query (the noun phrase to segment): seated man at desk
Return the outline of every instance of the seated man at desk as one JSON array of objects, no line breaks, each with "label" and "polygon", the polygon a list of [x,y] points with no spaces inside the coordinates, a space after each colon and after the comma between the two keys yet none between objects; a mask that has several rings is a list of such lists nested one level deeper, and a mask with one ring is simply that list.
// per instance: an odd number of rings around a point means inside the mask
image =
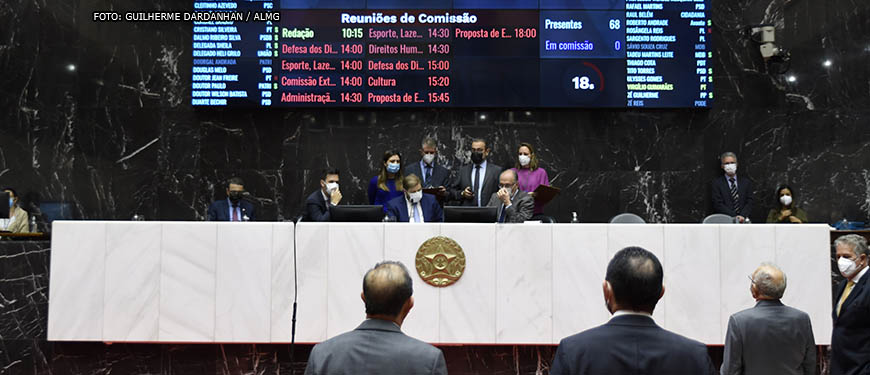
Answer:
[{"label": "seated man at desk", "polygon": [[342,199],[342,195],[339,189],[339,179],[340,171],[336,168],[327,168],[323,173],[320,182],[321,189],[310,194],[306,200],[306,206],[303,220],[317,222],[326,222],[330,221],[329,207],[338,205]]},{"label": "seated man at desk", "polygon": [[498,207],[498,211],[497,215],[499,223],[522,223],[529,219],[533,216],[534,206],[533,198],[518,188],[517,177],[516,171],[510,169],[502,172],[499,177],[499,190],[491,195],[488,206],[494,207]]},{"label": "seated man at desk", "polygon": [[28,213],[19,206],[19,199],[15,189],[8,187],[2,191],[9,194],[9,214],[8,219],[0,219],[0,230],[15,233],[29,233],[29,220]]},{"label": "seated man at desk", "polygon": [[207,221],[230,221],[234,222],[251,221],[255,221],[255,206],[249,201],[242,199],[245,192],[243,179],[237,177],[233,177],[227,180],[226,199],[213,202],[208,208],[207,217]]},{"label": "seated man at desk", "polygon": [[399,222],[426,223],[443,221],[443,212],[434,195],[426,194],[422,193],[422,184],[419,178],[414,173],[404,177],[403,181],[404,195],[393,199],[387,202],[387,215],[394,218]]}]

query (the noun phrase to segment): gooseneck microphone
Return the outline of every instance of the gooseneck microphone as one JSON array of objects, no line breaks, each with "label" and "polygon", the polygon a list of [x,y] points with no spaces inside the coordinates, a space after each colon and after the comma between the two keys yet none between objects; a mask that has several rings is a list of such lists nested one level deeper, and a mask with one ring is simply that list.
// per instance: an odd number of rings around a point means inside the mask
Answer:
[{"label": "gooseneck microphone", "polygon": [[[297,311],[298,282],[297,281],[297,242],[296,238],[298,237],[294,232],[293,241],[293,265],[294,287],[293,305],[291,323],[291,333],[290,356],[291,369],[294,362],[295,346],[296,317]],[[294,231],[298,231],[298,224],[302,217],[300,215],[294,223]],[[295,372],[291,370],[291,374]]]}]

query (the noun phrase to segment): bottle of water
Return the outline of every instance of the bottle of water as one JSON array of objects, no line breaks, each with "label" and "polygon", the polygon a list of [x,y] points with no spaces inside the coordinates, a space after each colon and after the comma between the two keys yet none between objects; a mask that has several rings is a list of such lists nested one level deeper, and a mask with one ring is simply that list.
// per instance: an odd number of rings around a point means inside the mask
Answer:
[{"label": "bottle of water", "polygon": [[580,223],[577,212],[575,211],[573,212],[572,213],[572,218],[570,222],[573,223]]},{"label": "bottle of water", "polygon": [[842,230],[848,230],[849,226],[848,220],[845,217],[840,221],[838,223],[837,229]]},{"label": "bottle of water", "polygon": [[30,219],[30,231],[31,233],[35,233],[38,232],[36,216],[31,216]]}]

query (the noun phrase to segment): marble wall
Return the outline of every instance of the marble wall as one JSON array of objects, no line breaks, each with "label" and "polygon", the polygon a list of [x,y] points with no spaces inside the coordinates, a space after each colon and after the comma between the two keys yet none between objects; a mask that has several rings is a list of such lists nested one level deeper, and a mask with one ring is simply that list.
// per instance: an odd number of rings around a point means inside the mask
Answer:
[{"label": "marble wall", "polygon": [[[214,344],[108,344],[93,342],[46,342],[48,302],[50,243],[0,241],[0,375],[13,374],[94,374],[98,373],[139,374],[273,374],[303,373],[312,345],[297,345],[291,353],[290,345]],[[547,374],[556,346],[548,345],[504,345],[500,346],[442,346],[450,374],[490,374]],[[820,373],[825,375],[827,368],[828,347],[818,347]],[[721,363],[723,350],[722,346],[710,346],[708,350],[717,369]]]},{"label": "marble wall", "polygon": [[[566,222],[575,210],[585,222],[605,222],[617,212],[633,211],[651,222],[696,222],[710,211],[709,181],[720,172],[716,156],[729,149],[740,155],[740,172],[755,182],[757,204],[751,219],[762,222],[772,204],[773,188],[784,181],[793,185],[812,222],[832,222],[843,217],[866,222],[870,213],[870,105],[870,3],[850,1],[718,0],[713,3],[716,101],[712,110],[519,110],[389,110],[375,111],[193,110],[188,106],[191,26],[178,23],[91,23],[92,10],[137,8],[137,3],[121,0],[59,1],[12,1],[0,14],[0,165],[0,184],[16,186],[28,201],[71,201],[80,219],[129,219],[135,212],[149,219],[201,220],[210,201],[223,198],[223,179],[240,174],[261,206],[261,219],[270,220],[295,217],[306,194],[316,188],[319,171],[326,165],[342,168],[344,199],[351,204],[365,202],[364,185],[376,171],[380,155],[387,147],[402,150],[411,162],[423,135],[440,139],[440,161],[454,168],[467,160],[470,138],[484,136],[491,140],[496,164],[513,164],[514,146],[523,140],[536,144],[541,162],[563,193],[546,208],[546,213]],[[791,70],[785,75],[767,75],[756,46],[742,31],[747,25],[774,23],[779,46],[792,51]],[[157,1],[156,8],[183,8],[186,2]]]}]

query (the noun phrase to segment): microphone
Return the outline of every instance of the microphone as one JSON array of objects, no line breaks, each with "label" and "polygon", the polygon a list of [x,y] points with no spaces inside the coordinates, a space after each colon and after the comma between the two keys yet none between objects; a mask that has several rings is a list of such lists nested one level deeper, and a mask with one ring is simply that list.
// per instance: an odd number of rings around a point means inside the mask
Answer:
[{"label": "microphone", "polygon": [[292,310],[291,323],[291,341],[289,349],[290,353],[290,364],[294,363],[295,351],[295,343],[297,308],[298,287],[297,272],[297,236],[300,228],[297,224],[301,220],[302,216],[299,217],[294,225],[294,230],[296,235],[293,236],[293,275],[294,289]]}]

